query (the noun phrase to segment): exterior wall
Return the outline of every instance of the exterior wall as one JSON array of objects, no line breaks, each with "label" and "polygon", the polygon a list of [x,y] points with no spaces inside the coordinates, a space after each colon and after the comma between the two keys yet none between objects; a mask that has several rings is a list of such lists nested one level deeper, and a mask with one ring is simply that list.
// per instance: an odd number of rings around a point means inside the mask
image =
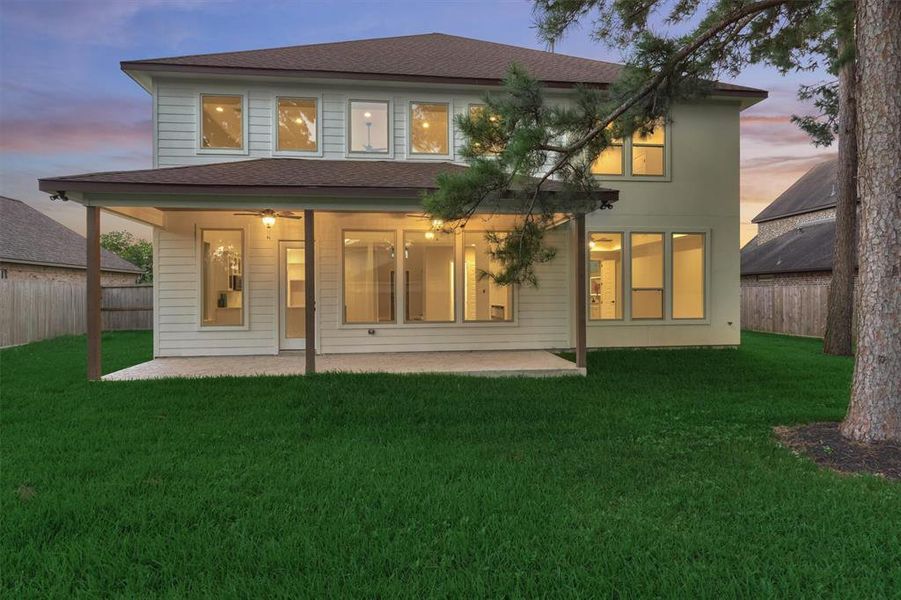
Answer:
[{"label": "exterior wall", "polygon": [[756,244],[762,244],[795,229],[804,223],[808,223],[814,221],[819,221],[831,218],[835,219],[835,207],[826,209],[764,222],[758,224],[758,234],[756,240]]},{"label": "exterior wall", "polygon": [[[208,212],[171,212],[165,229],[155,230],[155,356],[176,356],[242,354],[276,354],[279,350],[278,242],[303,240],[303,222],[280,219],[268,239],[259,219]],[[399,237],[404,230],[427,230],[421,219],[400,214],[316,213],[316,224],[318,349],[322,353],[445,350],[570,348],[571,281],[568,226],[548,236],[559,252],[553,262],[539,266],[540,288],[518,288],[514,293],[514,321],[509,323],[462,323],[462,287],[458,276],[456,290],[458,322],[445,324],[402,324],[353,325],[341,323],[342,230],[395,230]],[[245,326],[214,329],[200,327],[200,250],[197,237],[201,228],[242,228],[245,233],[245,276],[244,291],[247,304]],[[397,315],[403,315],[402,279],[396,281]],[[462,272],[462,247],[458,244],[456,272]],[[470,231],[478,229],[473,220]]]},{"label": "exterior wall", "polygon": [[[621,190],[620,199],[613,209],[587,215],[586,232],[701,232],[707,234],[706,265],[706,318],[698,321],[664,319],[660,321],[629,321],[629,259],[624,262],[624,319],[620,321],[588,321],[588,347],[716,345],[737,345],[740,341],[739,275],[740,271],[739,235],[739,112],[734,104],[706,103],[676,107],[672,115],[673,122],[670,133],[671,151],[671,181],[628,181],[604,180],[601,184]],[[671,268],[668,248],[665,264],[665,315],[671,312]]]},{"label": "exterior wall", "polygon": [[[85,271],[81,269],[14,263],[0,262],[0,269],[6,270],[6,278],[19,280],[26,279],[35,279],[73,283],[85,281]],[[120,285],[132,285],[136,283],[138,274],[107,271],[101,271],[101,285],[105,286]]]},{"label": "exterior wall", "polygon": [[[706,234],[706,318],[694,321],[671,320],[671,268],[667,257],[665,320],[631,322],[628,316],[628,262],[624,265],[625,319],[613,322],[588,321],[589,347],[715,345],[739,344],[739,103],[710,101],[675,107],[667,130],[666,175],[662,177],[603,177],[602,185],[620,190],[620,200],[614,208],[587,216],[586,233],[607,231],[700,232]],[[277,239],[301,239],[300,224],[280,220],[269,241],[257,219],[239,219],[227,213],[169,213],[166,228],[157,231],[156,250],[158,326],[155,350],[158,356],[273,353],[278,351]],[[318,96],[321,104],[321,151],[311,158],[347,159],[345,123],[348,99],[389,99],[393,104],[393,148],[387,159],[407,160],[407,119],[410,100],[449,102],[452,114],[465,114],[470,104],[480,103],[481,89],[446,88],[420,93],[403,86],[373,86],[291,82],[226,82],[165,79],[155,82],[155,162],[159,167],[198,164],[274,156],[273,118],[276,96]],[[550,237],[560,252],[553,263],[541,266],[539,290],[521,289],[516,294],[516,324],[403,325],[354,327],[338,323],[340,300],[340,228],[374,229],[387,226],[422,228],[421,220],[403,224],[398,216],[317,213],[320,348],[324,352],[400,350],[571,347],[574,341],[572,294],[573,265],[567,228]],[[199,325],[199,267],[194,229],[201,227],[234,227],[238,221],[246,228],[247,282],[250,315],[245,329],[225,331],[201,331]],[[198,152],[199,93],[240,93],[247,96],[248,149],[244,154]],[[416,156],[416,160],[457,160],[462,137],[455,133],[452,155],[433,159]],[[549,91],[549,101],[567,102],[565,94]]]}]

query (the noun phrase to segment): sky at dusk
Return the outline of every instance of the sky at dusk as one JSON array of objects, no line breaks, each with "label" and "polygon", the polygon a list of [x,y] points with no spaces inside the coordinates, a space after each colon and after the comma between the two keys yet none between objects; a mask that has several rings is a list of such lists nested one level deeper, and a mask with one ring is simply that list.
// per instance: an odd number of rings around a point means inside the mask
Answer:
[{"label": "sky at dusk", "polygon": [[[440,32],[541,49],[532,25],[531,3],[523,0],[492,1],[470,0],[367,1],[113,0],[0,0],[0,195],[22,199],[79,232],[84,230],[83,209],[72,203],[54,203],[36,188],[39,177],[98,171],[151,168],[151,96],[119,70],[119,60],[261,48],[387,36]],[[811,113],[813,109],[796,100],[797,85],[828,79],[826,72],[816,71],[782,77],[773,69],[755,66],[733,81],[770,91],[769,99],[742,113],[742,242],[753,236],[752,218],[807,169],[835,151],[816,147],[789,121],[790,115]],[[584,29],[571,32],[555,49],[561,53],[622,63],[622,50],[597,44]],[[103,230],[126,227],[144,237],[150,230],[104,215]]]}]

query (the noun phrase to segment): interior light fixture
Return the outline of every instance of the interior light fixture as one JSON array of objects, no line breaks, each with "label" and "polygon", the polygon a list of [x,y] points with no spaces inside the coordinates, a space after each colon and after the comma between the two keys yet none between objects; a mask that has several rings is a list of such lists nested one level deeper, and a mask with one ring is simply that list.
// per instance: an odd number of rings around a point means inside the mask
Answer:
[{"label": "interior light fixture", "polygon": [[422,127],[426,129],[430,127],[429,122],[428,123],[427,121],[422,123]]},{"label": "interior light fixture", "polygon": [[371,112],[367,111],[365,112],[364,113],[364,117],[367,118],[367,119],[372,117],[372,116]]},{"label": "interior light fixture", "polygon": [[596,242],[592,240],[593,241],[589,241],[589,248],[594,249],[596,246]]},{"label": "interior light fixture", "polygon": [[303,120],[299,117],[295,119],[295,123],[298,124],[302,124],[303,122]]},{"label": "interior light fixture", "polygon": [[264,214],[261,218],[263,224],[266,228],[267,240],[271,239],[271,228],[275,225],[276,221],[276,216],[273,214]]},{"label": "interior light fixture", "polygon": [[428,231],[424,233],[426,240],[433,240],[435,237],[435,233],[432,231]]},{"label": "interior light fixture", "polygon": [[217,112],[224,112],[224,108],[221,106],[217,106],[216,109]]}]

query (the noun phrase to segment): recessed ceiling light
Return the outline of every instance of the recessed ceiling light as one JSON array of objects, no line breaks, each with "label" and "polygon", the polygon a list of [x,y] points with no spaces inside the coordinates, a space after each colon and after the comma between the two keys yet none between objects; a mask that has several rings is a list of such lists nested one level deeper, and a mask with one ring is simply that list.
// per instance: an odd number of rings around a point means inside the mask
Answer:
[{"label": "recessed ceiling light", "polygon": [[423,122],[422,125],[423,128],[429,128],[430,125],[429,122]]},{"label": "recessed ceiling light", "polygon": [[302,124],[303,120],[299,117],[295,119],[295,123],[298,124]]},{"label": "recessed ceiling light", "polygon": [[217,112],[224,112],[224,108],[221,106],[217,106],[216,109]]},{"label": "recessed ceiling light", "polygon": [[364,117],[367,118],[371,118],[372,115],[371,112],[367,111],[365,112],[364,113]]}]

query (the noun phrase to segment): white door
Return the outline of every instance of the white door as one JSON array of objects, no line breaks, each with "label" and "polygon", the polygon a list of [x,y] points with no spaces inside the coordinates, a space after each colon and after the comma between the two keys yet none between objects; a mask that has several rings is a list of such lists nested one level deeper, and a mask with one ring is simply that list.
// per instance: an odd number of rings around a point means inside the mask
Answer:
[{"label": "white door", "polygon": [[279,295],[280,349],[287,350],[305,349],[305,292],[305,258],[303,242],[279,242],[279,270],[280,276]]}]

